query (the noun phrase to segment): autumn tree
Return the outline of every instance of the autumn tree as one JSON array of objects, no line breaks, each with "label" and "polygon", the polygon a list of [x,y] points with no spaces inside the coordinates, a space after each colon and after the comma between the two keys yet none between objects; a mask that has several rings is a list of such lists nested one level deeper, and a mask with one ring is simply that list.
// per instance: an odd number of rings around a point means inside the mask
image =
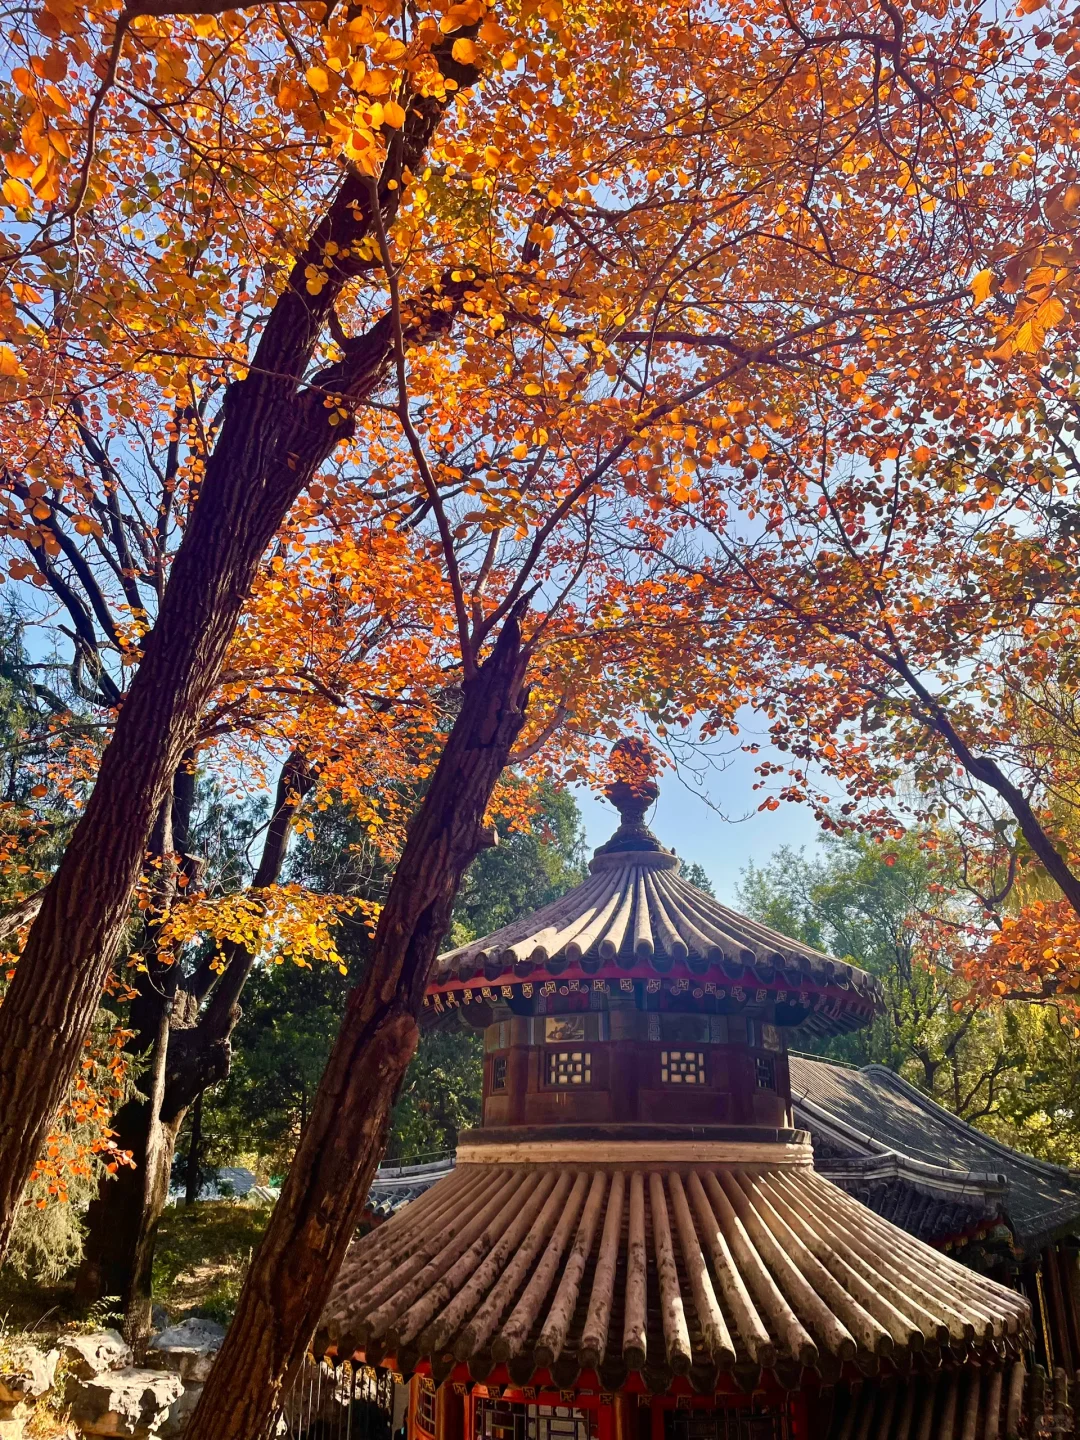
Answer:
[{"label": "autumn tree", "polygon": [[[89,1212],[87,1240],[77,1290],[86,1303],[105,1295],[120,1297],[133,1337],[149,1326],[153,1234],[164,1206],[177,1131],[205,1088],[227,1077],[241,994],[270,934],[278,955],[290,952],[304,962],[337,957],[322,927],[335,902],[277,884],[298,809],[338,794],[373,821],[376,808],[385,848],[394,847],[394,809],[361,796],[412,771],[388,738],[398,729],[402,743],[416,743],[428,708],[429,612],[403,601],[402,584],[420,590],[434,578],[391,536],[311,538],[317,520],[301,505],[260,574],[219,684],[197,726],[149,845],[136,915],[121,957],[127,1054],[146,1061],[144,1093],[129,1099],[115,1119],[116,1147],[134,1163],[104,1179]],[[77,479],[98,514],[116,513],[116,525],[85,532],[53,490],[41,504],[58,549],[51,557],[22,537],[22,564],[36,565],[37,632],[69,659],[63,681],[91,712],[102,735],[110,731],[129,676],[121,640],[136,598],[144,625],[152,625],[161,596],[161,579],[190,508],[175,427],[160,438],[121,413],[99,438],[83,412],[78,428]],[[215,766],[228,773],[242,767],[256,785],[274,755],[280,757],[276,791],[245,894],[222,891],[219,860],[193,831],[197,772]],[[290,568],[288,594],[281,580],[288,555],[301,555]],[[388,643],[409,679],[385,662]],[[407,706],[410,723],[398,727],[395,710]]]},{"label": "autumn tree", "polygon": [[[415,1015],[459,882],[486,833],[484,819],[500,776],[510,761],[582,771],[596,737],[640,706],[663,724],[684,724],[700,705],[716,724],[732,724],[741,698],[729,676],[695,670],[697,572],[680,594],[668,561],[673,526],[698,513],[715,526],[723,497],[757,521],[755,482],[769,446],[750,433],[769,417],[816,436],[823,390],[884,334],[881,373],[905,388],[911,371],[946,374],[956,327],[964,322],[973,260],[993,225],[1016,216],[1015,188],[985,168],[988,153],[1016,152],[1020,130],[1000,121],[993,86],[1026,67],[1036,78],[1027,113],[1038,114],[1040,87],[1024,39],[962,9],[937,14],[852,5],[841,19],[781,5],[738,6],[710,15],[618,4],[485,15],[478,3],[440,13],[328,12],[322,6],[171,15],[163,4],[44,18],[51,46],[17,35],[19,150],[8,166],[21,227],[12,235],[11,469],[30,479],[11,531],[50,555],[47,461],[72,444],[73,395],[124,366],[154,377],[174,415],[178,391],[209,373],[225,382],[222,405],[192,461],[191,509],[150,631],[126,651],[134,670],[88,806],[32,930],[0,1017],[0,1217],[8,1216],[107,971],[155,820],[223,671],[233,629],[267,547],[305,486],[328,527],[391,529],[438,566],[443,680],[456,698],[421,750],[431,784],[414,816],[375,933],[369,971],[352,995],[298,1155],[193,1426],[197,1435],[259,1430],[313,1327],[387,1132],[390,1104],[415,1040]],[[151,191],[153,223],[130,220]]]},{"label": "autumn tree", "polygon": [[[351,124],[346,141],[357,168],[328,198],[334,177],[319,165],[303,195],[322,214],[308,242],[297,245],[290,275],[214,426],[212,452],[198,465],[197,496],[147,638],[142,607],[130,594],[131,625],[114,639],[121,661],[138,661],[88,804],[31,931],[0,1018],[0,1149],[4,1179],[0,1201],[0,1249],[50,1117],[75,1064],[122,931],[149,838],[224,664],[228,644],[262,555],[290,506],[342,434],[339,409],[323,404],[327,383],[351,403],[365,392],[387,357],[388,325],[346,350],[313,387],[303,383],[317,344],[344,285],[370,263],[359,252],[377,211],[388,221],[399,205],[405,172],[421,160],[453,86],[471,79],[432,25],[414,47],[408,91]],[[184,94],[196,130],[209,112],[225,122],[232,141],[263,147],[261,106],[233,113],[229,100],[232,66],[247,72],[245,20],[161,22],[137,9],[117,11],[44,11],[37,41],[13,31],[10,41],[30,62],[14,68],[13,132],[22,136],[8,160],[7,199],[31,226],[35,202],[43,207],[35,238],[9,235],[7,316],[19,348],[2,352],[15,395],[8,408],[12,446],[7,461],[13,497],[24,484],[26,508],[10,510],[12,531],[50,559],[63,549],[44,496],[50,460],[63,484],[66,456],[14,444],[20,419],[53,422],[33,376],[53,372],[50,394],[58,394],[48,334],[78,336],[61,386],[64,438],[79,434],[81,395],[95,375],[115,370],[109,340],[125,348],[125,369],[147,369],[176,386],[176,346],[193,360],[203,344],[230,369],[246,346],[217,323],[221,295],[244,287],[234,243],[263,265],[289,255],[296,211],[275,215],[287,228],[275,244],[266,225],[211,228],[215,207],[237,201],[217,189],[218,157],[205,151],[198,134],[171,135],[176,110],[167,111],[154,137],[140,125],[136,144],[123,142],[128,113],[154,114],[156,83],[174,100]],[[184,179],[156,214],[151,236],[126,223],[146,190],[146,144],[179,153]],[[105,529],[74,474],[67,496],[76,532]],[[355,33],[359,50],[405,47],[360,15]],[[156,317],[141,359],[126,348],[142,303]],[[382,123],[394,137],[379,181],[369,186],[359,156],[372,171]],[[140,247],[156,277],[147,290],[137,285],[128,245]],[[302,30],[312,22],[302,5],[287,20],[286,72],[299,54],[289,19]],[[198,66],[193,81],[172,36],[181,24]],[[117,148],[100,169],[94,164],[102,131],[116,136]],[[84,250],[88,207],[94,206],[94,265]],[[287,102],[272,107],[271,129],[292,124]],[[316,23],[308,44],[341,43]],[[198,285],[184,267],[196,253],[203,260]],[[142,297],[108,323],[120,296]],[[272,300],[276,282],[264,271],[260,299]],[[277,151],[261,179],[272,194]],[[280,38],[276,9],[263,33]],[[299,101],[314,94],[301,69]],[[74,140],[79,158],[61,181]],[[37,304],[42,314],[26,319],[18,307]],[[250,184],[250,168],[237,183],[242,194]],[[130,84],[114,84],[122,63]],[[104,57],[104,79],[92,69]],[[289,96],[287,75],[276,81]],[[136,562],[153,568],[153,554]]]},{"label": "autumn tree", "polygon": [[[1013,141],[971,171],[999,179],[998,208],[975,202],[986,228],[972,246],[968,300],[936,335],[870,331],[821,384],[814,418],[747,408],[729,468],[707,475],[715,489],[693,516],[694,541],[671,553],[673,582],[679,594],[692,574],[698,586],[699,639],[723,668],[752,655],[739,678],[747,700],[770,715],[769,739],[791,760],[762,764],[763,804],[808,803],[827,826],[842,829],[856,821],[881,836],[913,824],[950,827],[968,885],[1000,932],[974,976],[986,992],[1057,1002],[1072,994],[1080,867],[1075,840],[1077,541],[1075,506],[1077,467],[1076,273],[1080,190],[1075,175],[1077,57],[1071,18],[1060,8],[1025,5],[1009,22],[1037,58],[1031,69],[989,82],[999,113],[987,126]],[[895,178],[921,195],[929,221],[900,233],[918,250],[941,207],[915,168]],[[749,450],[761,464],[748,485],[731,463]],[[952,358],[944,367],[930,358],[940,342]],[[734,506],[732,484],[746,498]],[[1028,110],[1037,94],[1044,111]]]}]

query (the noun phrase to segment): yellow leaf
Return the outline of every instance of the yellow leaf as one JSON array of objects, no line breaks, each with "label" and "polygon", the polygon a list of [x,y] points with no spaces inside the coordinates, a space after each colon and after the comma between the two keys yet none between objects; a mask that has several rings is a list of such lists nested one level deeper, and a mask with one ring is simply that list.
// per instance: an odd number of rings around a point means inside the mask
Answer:
[{"label": "yellow leaf", "polygon": [[478,53],[475,43],[470,38],[460,38],[454,42],[452,49],[453,59],[459,63],[469,65],[475,63]]},{"label": "yellow leaf", "polygon": [[364,81],[363,88],[367,94],[374,96],[385,94],[389,92],[392,77],[389,72],[383,69],[377,69],[369,72]]},{"label": "yellow leaf", "polygon": [[24,179],[28,178],[33,174],[36,167],[34,160],[24,153],[16,151],[5,156],[5,165],[9,174]]},{"label": "yellow leaf", "polygon": [[320,94],[324,93],[328,90],[330,83],[329,73],[320,66],[312,66],[306,70],[305,77],[311,88]]},{"label": "yellow leaf", "polygon": [[1042,327],[1044,331],[1060,324],[1065,315],[1065,307],[1062,301],[1056,296],[1051,296],[1040,304],[1037,314],[1037,324]]},{"label": "yellow leaf", "polygon": [[982,304],[988,297],[993,287],[994,279],[992,270],[988,268],[982,270],[976,275],[971,283],[971,289],[976,304]]},{"label": "yellow leaf", "polygon": [[542,388],[539,384],[533,383],[528,383],[524,388],[524,392],[526,396],[539,396],[542,392]]},{"label": "yellow leaf", "polygon": [[396,101],[392,99],[383,103],[383,122],[390,127],[397,129],[404,125],[406,117],[406,110]]},{"label": "yellow leaf", "polygon": [[1040,349],[1042,337],[1037,331],[1031,320],[1023,322],[1015,336],[1013,343],[1015,350],[1023,353],[1034,354]]},{"label": "yellow leaf", "polygon": [[18,208],[28,206],[31,201],[30,193],[26,186],[19,180],[14,178],[7,178],[1,187],[4,197],[11,206]]}]

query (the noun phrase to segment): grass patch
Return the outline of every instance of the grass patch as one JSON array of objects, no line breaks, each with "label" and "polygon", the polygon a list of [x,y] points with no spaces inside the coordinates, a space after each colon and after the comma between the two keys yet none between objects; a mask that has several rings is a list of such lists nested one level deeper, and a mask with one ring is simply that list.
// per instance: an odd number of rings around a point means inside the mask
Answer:
[{"label": "grass patch", "polygon": [[[163,1307],[172,1323],[194,1313],[227,1324],[231,1319],[253,1252],[268,1222],[272,1208],[229,1199],[167,1208],[159,1225],[153,1273],[154,1305]],[[99,1324],[117,1325],[117,1318],[89,1317],[74,1304],[74,1274],[54,1284],[23,1278],[9,1266],[0,1271],[0,1332],[54,1332],[86,1323],[88,1318]]]},{"label": "grass patch", "polygon": [[166,1309],[171,1321],[195,1313],[227,1324],[231,1319],[254,1250],[268,1222],[272,1208],[223,1199],[168,1208],[159,1225],[153,1272],[154,1301]]},{"label": "grass patch", "polygon": [[73,1291],[73,1280],[65,1280],[54,1284],[37,1281],[17,1274],[12,1267],[4,1267],[0,1272],[0,1329],[32,1338],[38,1332],[48,1335],[64,1328],[80,1317],[75,1305]]}]

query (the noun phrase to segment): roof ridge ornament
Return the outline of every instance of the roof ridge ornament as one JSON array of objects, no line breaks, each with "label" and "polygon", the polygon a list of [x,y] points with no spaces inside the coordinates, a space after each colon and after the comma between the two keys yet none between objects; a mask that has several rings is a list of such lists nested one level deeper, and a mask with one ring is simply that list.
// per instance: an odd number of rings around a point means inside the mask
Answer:
[{"label": "roof ridge ornament", "polygon": [[602,856],[628,854],[653,854],[673,858],[673,852],[666,850],[645,823],[645,814],[659,796],[659,787],[656,781],[657,765],[655,751],[646,738],[635,736],[624,736],[613,747],[609,758],[614,779],[605,787],[603,793],[620,814],[620,824],[612,837],[594,852],[594,862]]}]

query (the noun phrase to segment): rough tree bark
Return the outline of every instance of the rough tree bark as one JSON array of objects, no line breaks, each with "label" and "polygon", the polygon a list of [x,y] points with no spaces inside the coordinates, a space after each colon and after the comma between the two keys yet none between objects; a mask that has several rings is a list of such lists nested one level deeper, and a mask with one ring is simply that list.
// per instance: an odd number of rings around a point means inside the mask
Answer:
[{"label": "rough tree bark", "polygon": [[[230,1038],[241,1013],[238,1000],[257,958],[253,952],[236,943],[226,946],[220,980],[208,960],[185,980],[174,966],[162,965],[148,953],[139,996],[132,1006],[131,1024],[135,1031],[129,1048],[135,1053],[151,1052],[151,1097],[129,1101],[114,1118],[118,1146],[131,1152],[135,1164],[101,1180],[98,1196],[89,1206],[84,1254],[76,1284],[76,1295],[83,1305],[107,1296],[121,1298],[127,1340],[134,1345],[150,1331],[152,1303],[152,1266],[158,1225],[166,1205],[177,1139],[188,1109],[209,1086],[228,1077],[231,1059]],[[252,888],[256,890],[275,884],[280,877],[297,811],[316,782],[303,754],[295,749],[284,763]],[[186,818],[181,836],[174,800],[174,844],[186,855]],[[200,1016],[200,1002],[209,1000]]]},{"label": "rough tree bark", "polygon": [[[222,669],[225,653],[262,556],[292,504],[350,426],[330,426],[329,396],[352,408],[380,381],[392,353],[395,335],[390,315],[344,346],[342,360],[304,381],[317,342],[346,283],[365,268],[356,244],[373,231],[372,195],[364,176],[349,172],[316,226],[264,328],[249,373],[228,393],[221,429],[140,666],[120,712],[88,803],[46,894],[0,1012],[0,1261],[6,1251],[17,1206],[56,1109],[75,1070],[125,925],[151,827]],[[376,194],[384,226],[392,221],[402,192],[402,171],[417,170],[448,101],[414,94],[407,97],[405,125],[394,135]],[[453,61],[450,35],[435,53],[441,69],[461,87],[475,83],[477,70]],[[435,308],[411,321],[413,343],[450,324],[446,312]],[[329,277],[317,296],[307,292],[304,271],[317,264]]]},{"label": "rough tree bark", "polygon": [[287,1179],[245,1283],[234,1319],[189,1426],[187,1440],[246,1440],[264,1434],[314,1330],[361,1213],[371,1178],[384,1149],[392,1104],[419,1036],[416,1022],[432,962],[449,926],[454,899],[465,868],[489,839],[482,825],[485,809],[524,720],[526,655],[521,642],[519,616],[507,620],[492,653],[465,686],[463,704],[428,790],[413,821],[377,927],[370,966],[350,995],[343,1021]]}]

